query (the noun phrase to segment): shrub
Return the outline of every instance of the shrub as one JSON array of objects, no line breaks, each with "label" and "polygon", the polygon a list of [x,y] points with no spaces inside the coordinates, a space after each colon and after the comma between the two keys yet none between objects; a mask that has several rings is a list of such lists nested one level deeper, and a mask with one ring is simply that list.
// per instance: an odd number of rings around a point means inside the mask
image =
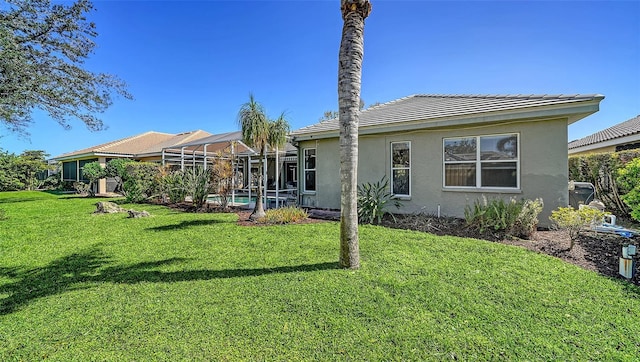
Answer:
[{"label": "shrub", "polygon": [[62,189],[62,185],[61,176],[58,174],[53,174],[55,175],[48,176],[43,182],[41,187],[46,190],[51,190]]},{"label": "shrub", "polygon": [[636,158],[640,157],[640,151],[636,150],[628,150],[619,152],[590,154],[588,155],[570,156],[568,162],[570,180],[590,182],[595,185],[595,193],[596,198],[604,203],[607,209],[619,215],[626,215],[630,212],[627,206],[622,200],[621,195],[626,191],[617,182],[618,171],[622,168],[629,162]]},{"label": "shrub", "polygon": [[212,167],[212,189],[219,197],[220,201],[220,205],[223,209],[228,207],[229,197],[233,188],[233,178],[234,174],[232,164],[230,160],[223,158],[223,153],[218,152]]},{"label": "shrub", "polygon": [[126,165],[125,181],[123,187],[123,192],[128,202],[137,203],[145,201],[155,193],[158,188],[156,180],[160,170],[158,164],[143,162],[128,162]]},{"label": "shrub", "polygon": [[514,224],[511,228],[509,234],[513,236],[527,239],[531,238],[537,227],[539,221],[538,217],[544,206],[542,198],[538,198],[534,200],[526,200],[523,202],[521,210]]},{"label": "shrub", "polygon": [[89,190],[90,186],[87,184],[83,182],[73,182],[73,187],[76,193],[81,195],[85,196],[89,194]]},{"label": "shrub", "polygon": [[170,173],[163,176],[162,181],[161,179],[162,186],[168,197],[171,203],[176,203],[184,201],[186,196],[186,190],[184,182],[184,173],[178,170]]},{"label": "shrub", "polygon": [[97,181],[105,176],[105,171],[102,167],[99,162],[96,161],[85,164],[82,168],[82,174],[85,178],[89,180],[88,188],[87,188],[89,196],[93,196],[95,195],[93,186]]},{"label": "shrub", "polygon": [[258,221],[268,224],[280,224],[295,223],[308,218],[307,212],[303,209],[296,207],[281,207],[283,208],[269,209],[265,211],[266,216]]},{"label": "shrub", "polygon": [[543,199],[516,201],[513,197],[507,201],[501,198],[493,199],[489,201],[483,195],[482,199],[475,200],[473,206],[466,205],[464,213],[467,225],[478,229],[482,233],[488,230],[492,230],[496,232],[502,232],[511,236],[529,238],[534,232],[538,222],[537,217],[542,210],[543,206]]},{"label": "shrub", "polygon": [[127,173],[127,167],[126,169],[127,163],[136,162],[128,159],[119,158],[110,160],[106,165],[105,170],[105,176],[110,177],[116,180],[115,192],[122,192],[124,180],[126,179]]},{"label": "shrub", "polygon": [[358,186],[358,213],[359,221],[362,222],[371,224],[380,223],[385,214],[389,213],[386,209],[388,203],[392,202],[398,209],[402,204],[397,200],[393,199],[393,195],[390,190],[388,180],[385,175],[381,180],[374,183],[365,183]]},{"label": "shrub", "polygon": [[617,181],[620,186],[621,191],[625,193],[621,197],[624,202],[631,210],[631,217],[637,221],[640,221],[640,158],[636,158],[631,161],[623,168],[618,170],[618,174]]},{"label": "shrub", "polygon": [[578,210],[574,209],[571,207],[561,207],[551,212],[550,220],[552,221],[554,228],[568,231],[571,242],[570,245],[570,249],[572,249],[576,240],[577,240],[581,233],[591,226],[592,224],[600,222],[604,216],[604,212],[590,207],[584,207]]},{"label": "shrub", "polygon": [[205,170],[203,167],[198,166],[192,168],[184,173],[184,184],[186,191],[186,193],[192,197],[192,201],[195,207],[198,208],[202,207],[206,201],[208,195],[211,191],[212,187],[211,176],[210,168]]}]

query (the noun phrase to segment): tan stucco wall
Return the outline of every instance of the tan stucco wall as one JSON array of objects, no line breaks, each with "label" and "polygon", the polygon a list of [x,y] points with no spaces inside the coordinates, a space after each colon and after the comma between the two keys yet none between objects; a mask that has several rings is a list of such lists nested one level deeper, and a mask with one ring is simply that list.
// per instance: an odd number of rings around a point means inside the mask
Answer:
[{"label": "tan stucco wall", "polygon": [[[548,217],[554,208],[568,205],[567,130],[567,120],[559,120],[524,122],[478,127],[473,129],[465,128],[406,132],[371,136],[360,136],[359,141],[359,160],[358,183],[379,181],[383,175],[390,177],[390,143],[396,141],[411,141],[411,198],[403,201],[403,208],[397,212],[422,212],[436,215],[439,205],[441,215],[463,217],[465,205],[469,205],[484,195],[488,197],[510,197],[532,199],[541,197],[546,205],[539,218],[541,226],[549,226]],[[494,190],[452,191],[443,188],[442,144],[443,138],[454,137],[487,135],[504,133],[520,133],[520,189],[506,192],[498,192]],[[317,148],[316,164],[317,190],[315,194],[302,194],[302,205],[335,209],[340,209],[339,144],[337,138],[300,142],[300,155],[304,148]],[[303,170],[300,164],[301,179]]]},{"label": "tan stucco wall", "polygon": [[590,150],[581,152],[570,153],[569,156],[576,156],[592,154],[601,153],[606,153],[615,152],[616,148],[616,146],[610,146],[608,147],[603,147]]}]

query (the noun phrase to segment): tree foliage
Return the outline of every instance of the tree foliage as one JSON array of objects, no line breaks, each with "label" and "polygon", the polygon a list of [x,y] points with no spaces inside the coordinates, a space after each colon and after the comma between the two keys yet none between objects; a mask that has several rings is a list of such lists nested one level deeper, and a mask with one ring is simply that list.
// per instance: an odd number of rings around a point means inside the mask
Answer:
[{"label": "tree foliage", "polygon": [[622,169],[629,162],[635,158],[640,157],[640,153],[637,149],[618,152],[602,153],[574,156],[569,157],[568,161],[569,171],[569,179],[574,181],[591,182],[595,187],[595,194],[596,198],[604,203],[607,209],[615,214],[620,216],[629,214],[629,208],[623,201],[621,196],[627,191],[623,188],[619,187],[617,178],[618,170]]},{"label": "tree foliage", "polygon": [[[253,148],[259,153],[260,160],[264,159],[264,156],[268,146],[275,147],[281,147],[286,141],[286,136],[289,132],[289,125],[285,118],[284,112],[275,120],[269,120],[262,105],[255,100],[253,94],[250,94],[249,101],[241,106],[238,114],[237,121],[240,127],[244,143]],[[262,175],[262,161],[259,164],[258,189],[258,195],[255,206],[250,218],[254,220],[265,217],[262,199],[263,184]]]},{"label": "tree foliage", "polygon": [[83,166],[82,171],[83,176],[89,181],[88,188],[88,192],[90,196],[95,196],[94,186],[98,180],[105,177],[105,169],[101,166],[99,162],[95,161],[86,164]]},{"label": "tree foliage", "polygon": [[574,247],[575,242],[584,231],[588,230],[591,225],[600,223],[605,213],[592,207],[584,207],[577,210],[570,207],[560,207],[553,211],[550,217],[554,227],[558,229],[565,230],[569,233],[570,239],[570,250]]},{"label": "tree foliage", "polygon": [[116,77],[108,74],[91,72],[83,68],[84,62],[92,52],[95,46],[94,39],[97,35],[94,23],[87,21],[86,14],[94,9],[90,0],[78,0],[70,5],[58,4],[52,5],[50,0],[8,0],[0,8],[0,121],[10,130],[26,134],[26,128],[32,121],[32,111],[37,108],[45,111],[63,127],[69,128],[68,118],[80,119],[90,130],[99,130],[104,128],[103,122],[94,114],[105,111],[112,103],[112,96],[114,92],[126,98],[131,98],[123,82]]},{"label": "tree foliage", "polygon": [[621,198],[627,206],[631,209],[631,217],[637,221],[640,221],[640,158],[634,158],[631,162],[627,163],[625,167],[618,170],[618,174],[617,181],[624,193]]},{"label": "tree foliage", "polygon": [[36,190],[42,183],[44,178],[38,176],[49,168],[45,158],[49,156],[44,151],[38,150],[28,150],[19,155],[7,152],[0,149],[0,191],[29,190]]}]

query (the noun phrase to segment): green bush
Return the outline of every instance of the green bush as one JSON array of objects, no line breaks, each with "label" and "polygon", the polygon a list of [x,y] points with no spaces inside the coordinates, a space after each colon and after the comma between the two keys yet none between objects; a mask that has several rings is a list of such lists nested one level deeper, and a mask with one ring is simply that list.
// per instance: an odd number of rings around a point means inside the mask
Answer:
[{"label": "green bush", "polygon": [[73,182],[73,187],[75,191],[77,194],[85,196],[89,194],[90,193],[89,189],[90,187],[89,185],[83,182]]},{"label": "green bush", "polygon": [[105,176],[115,179],[116,183],[115,192],[122,192],[124,180],[126,179],[127,171],[126,167],[128,163],[136,162],[128,159],[118,158],[110,160],[106,165],[105,170]]},{"label": "green bush", "polygon": [[571,207],[561,207],[551,212],[552,214],[549,219],[552,221],[554,228],[562,230],[567,230],[571,239],[570,249],[572,249],[575,242],[583,231],[587,230],[592,224],[601,222],[605,212],[589,207],[584,207],[578,210],[574,209]]},{"label": "green bush", "polygon": [[95,195],[93,187],[98,180],[105,177],[105,169],[101,166],[99,162],[95,161],[85,164],[82,168],[82,174],[89,182],[87,190],[90,197]]},{"label": "green bush", "polygon": [[537,227],[539,221],[538,217],[544,206],[542,198],[538,198],[534,200],[524,200],[519,214],[514,224],[511,228],[509,234],[516,237],[527,239],[531,238]]},{"label": "green bush", "polygon": [[361,223],[370,223],[368,224],[380,223],[385,214],[389,213],[386,208],[390,202],[398,209],[402,204],[397,200],[393,199],[393,195],[390,190],[388,179],[384,175],[381,180],[374,183],[365,183],[358,186],[358,218]]},{"label": "green bush", "polygon": [[640,158],[636,158],[627,163],[625,167],[618,170],[618,174],[617,181],[620,186],[622,192],[624,193],[621,197],[624,202],[631,210],[630,214],[633,219],[640,222]]},{"label": "green bush", "polygon": [[259,220],[259,222],[269,224],[285,224],[298,222],[308,218],[307,212],[303,209],[296,207],[281,207],[283,208],[270,209],[266,210],[265,217]]},{"label": "green bush", "polygon": [[171,203],[175,203],[184,202],[186,195],[186,190],[184,182],[184,172],[177,170],[163,176],[162,181],[162,186],[168,197]]},{"label": "green bush", "polygon": [[543,206],[543,199],[517,201],[513,198],[506,200],[499,198],[488,200],[483,195],[482,199],[475,200],[473,206],[466,205],[464,213],[467,225],[476,228],[482,233],[488,230],[492,230],[495,232],[503,232],[507,235],[519,237],[529,238],[535,231],[538,221],[537,217],[542,210]]},{"label": "green bush", "polygon": [[604,203],[607,209],[618,215],[628,215],[630,210],[624,202],[621,196],[626,192],[617,183],[618,170],[624,168],[627,163],[640,156],[640,150],[629,150],[627,151],[592,154],[586,155],[570,156],[568,160],[569,174],[569,179],[574,181],[591,182],[595,187],[595,194],[596,198]]},{"label": "green bush", "polygon": [[127,162],[126,167],[125,178],[123,188],[123,192],[128,202],[137,203],[143,202],[153,196],[159,187],[157,180],[160,172],[160,166],[154,163],[142,162]]},{"label": "green bush", "polygon": [[198,208],[202,207],[206,201],[207,197],[211,191],[212,187],[212,176],[210,168],[205,170],[202,166],[196,166],[184,172],[184,184],[186,193],[192,197],[192,201],[195,207]]}]

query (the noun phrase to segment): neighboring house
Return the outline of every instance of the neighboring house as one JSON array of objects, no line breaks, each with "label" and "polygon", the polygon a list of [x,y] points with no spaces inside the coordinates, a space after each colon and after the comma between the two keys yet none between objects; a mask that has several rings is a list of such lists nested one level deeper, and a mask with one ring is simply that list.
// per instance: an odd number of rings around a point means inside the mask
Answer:
[{"label": "neighboring house", "polygon": [[580,139],[569,142],[568,147],[568,151],[569,155],[580,155],[592,153],[596,153],[615,152],[632,149],[636,149],[640,148],[640,114],[636,117]]},{"label": "neighboring house", "polygon": [[[62,162],[62,181],[89,182],[83,177],[82,170],[85,164],[96,161],[103,165],[115,158],[124,158],[137,161],[153,162],[178,169],[187,167],[209,165],[217,158],[232,159],[238,190],[250,193],[257,187],[259,162],[264,162],[267,166],[264,170],[265,190],[271,192],[288,192],[295,193],[297,185],[297,148],[288,143],[276,153],[274,149],[269,148],[264,160],[260,160],[257,153],[242,142],[242,135],[240,131],[217,134],[212,134],[200,130],[196,131],[174,134],[161,133],[152,131],[61,155],[54,158],[54,162]],[[116,181],[109,179],[101,179],[95,187],[96,194],[106,194],[114,191]]]},{"label": "neighboring house", "polygon": [[[367,109],[360,113],[358,183],[375,182],[386,176],[390,181],[391,192],[403,202],[402,213],[418,212],[463,217],[465,207],[483,196],[522,199],[542,198],[546,206],[539,218],[541,226],[547,226],[551,209],[568,205],[567,126],[598,111],[603,95],[508,95],[502,96],[464,95],[413,95]],[[340,209],[340,167],[339,126],[337,118],[292,131],[293,142],[298,146],[300,175],[299,192],[301,206],[334,209]]]},{"label": "neighboring house", "polygon": [[[163,150],[170,147],[176,147],[211,135],[210,133],[200,130],[176,134],[161,133],[152,131],[72,152],[56,156],[54,160],[62,163],[62,181],[87,181],[82,174],[82,169],[85,164],[97,161],[103,166],[112,159],[119,158],[150,162],[162,162]],[[101,194],[112,192],[115,184],[103,179],[98,182],[96,193]]]}]

